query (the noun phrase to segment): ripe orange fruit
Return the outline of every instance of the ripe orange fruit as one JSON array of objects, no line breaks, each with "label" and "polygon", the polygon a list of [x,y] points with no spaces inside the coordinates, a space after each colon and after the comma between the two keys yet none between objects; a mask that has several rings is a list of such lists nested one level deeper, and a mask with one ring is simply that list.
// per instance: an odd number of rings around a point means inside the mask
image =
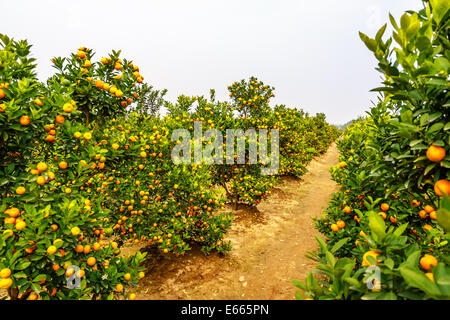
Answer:
[{"label": "ripe orange fruit", "polygon": [[8,289],[12,286],[13,282],[14,281],[10,278],[5,278],[7,279],[1,279],[0,282],[0,289]]},{"label": "ripe orange fruit", "polygon": [[60,269],[60,268],[59,264],[53,264],[52,267],[53,270],[56,271]]},{"label": "ripe orange fruit", "polygon": [[75,272],[76,271],[72,268],[68,268],[66,271],[65,275],[68,277],[71,277]]},{"label": "ripe orange fruit", "polygon": [[124,279],[127,281],[131,280],[131,274],[130,273],[126,273],[124,276]]},{"label": "ripe orange fruit", "polygon": [[64,123],[65,119],[63,115],[57,115],[55,118],[55,122],[59,124],[60,124]]},{"label": "ripe orange fruit", "polygon": [[26,226],[26,225],[25,221],[17,219],[16,221],[16,225],[15,226],[18,231],[23,230]]},{"label": "ripe orange fruit", "polygon": [[4,90],[0,89],[0,99],[3,99],[4,98],[6,94],[5,94]]},{"label": "ripe orange fruit", "polygon": [[135,300],[136,298],[136,294],[132,293],[131,293],[129,297],[129,300]]},{"label": "ripe orange fruit", "polygon": [[420,266],[427,271],[430,270],[432,266],[436,266],[438,263],[438,261],[434,256],[426,254],[420,259]]},{"label": "ripe orange fruit", "polygon": [[92,64],[90,60],[86,60],[84,64],[85,67],[87,68],[91,67]]},{"label": "ripe orange fruit", "polygon": [[96,251],[98,251],[101,247],[100,243],[95,243],[93,246],[93,250]]},{"label": "ripe orange fruit", "polygon": [[46,181],[45,177],[41,176],[38,176],[36,180],[37,184],[42,185],[46,183]]},{"label": "ripe orange fruit", "polygon": [[372,264],[368,261],[367,257],[370,256],[374,258],[377,264],[378,262],[376,258],[376,257],[380,255],[378,252],[371,250],[364,253],[363,258],[362,266],[371,266]]},{"label": "ripe orange fruit", "polygon": [[384,203],[381,204],[381,209],[382,211],[386,211],[390,209],[388,208],[390,208],[388,204]]},{"label": "ripe orange fruit", "polygon": [[340,229],[339,228],[336,224],[332,224],[331,226],[331,230],[335,232],[336,232]]},{"label": "ripe orange fruit", "polygon": [[79,50],[77,54],[78,57],[84,59],[86,57],[86,53],[84,51],[80,50]]},{"label": "ripe orange fruit", "polygon": [[450,195],[450,181],[443,179],[436,182],[434,188],[435,193],[439,196],[443,196],[443,194]]},{"label": "ripe orange fruit", "polygon": [[1,270],[0,273],[0,277],[4,279],[9,278],[11,274],[11,270],[9,268],[5,268]]},{"label": "ripe orange fruit", "polygon": [[47,252],[49,255],[52,255],[56,253],[57,249],[56,247],[52,245],[53,246],[48,247]]},{"label": "ripe orange fruit", "polygon": [[96,262],[96,261],[95,257],[90,257],[87,259],[87,263],[89,266],[93,266]]},{"label": "ripe orange fruit", "polygon": [[85,271],[82,269],[80,269],[76,274],[77,277],[79,278],[83,278],[85,275]]},{"label": "ripe orange fruit", "polygon": [[59,164],[59,168],[64,169],[66,169],[68,165],[67,162],[63,161],[62,160]]},{"label": "ripe orange fruit", "polygon": [[85,245],[83,251],[86,255],[87,254],[91,252],[91,246],[89,245]]},{"label": "ripe orange fruit", "polygon": [[117,284],[116,287],[116,291],[118,292],[122,292],[124,287],[123,286],[122,284]]},{"label": "ripe orange fruit", "polygon": [[427,214],[425,210],[421,210],[419,213],[419,216],[423,219],[425,219],[427,216]]},{"label": "ripe orange fruit", "polygon": [[384,219],[382,220],[386,220],[387,216],[385,212],[381,212],[377,213]]},{"label": "ripe orange fruit", "polygon": [[345,227],[345,222],[341,220],[340,220],[338,221],[337,221],[336,225],[337,225],[339,229],[341,229]]},{"label": "ripe orange fruit", "polygon": [[396,223],[397,222],[397,218],[393,216],[390,216],[390,220],[392,223]]},{"label": "ripe orange fruit", "polygon": [[77,236],[79,235],[81,231],[79,227],[73,227],[71,230],[71,232],[73,236]]},{"label": "ripe orange fruit", "polygon": [[24,194],[26,191],[25,187],[21,186],[20,186],[16,189],[16,193],[20,195]]},{"label": "ripe orange fruit", "polygon": [[63,110],[67,113],[68,113],[72,112],[73,109],[73,105],[70,103],[65,103],[63,106]]},{"label": "ripe orange fruit", "polygon": [[347,163],[345,162],[340,162],[339,165],[340,168],[343,168],[347,166]]},{"label": "ripe orange fruit", "polygon": [[436,211],[434,211],[430,213],[430,217],[432,220],[436,220],[437,219],[437,215]]},{"label": "ripe orange fruit", "polygon": [[24,126],[28,125],[31,121],[29,117],[25,115],[23,116],[21,116],[19,120],[20,124]]},{"label": "ripe orange fruit", "polygon": [[37,170],[40,172],[46,171],[47,169],[47,164],[43,162],[39,162],[37,165]]},{"label": "ripe orange fruit", "polygon": [[15,218],[15,217],[19,216],[20,212],[19,209],[15,208],[16,207],[12,207],[12,208],[5,210],[5,214],[6,213],[11,217]]},{"label": "ripe orange fruit", "polygon": [[145,274],[145,273],[141,271],[140,273],[139,271],[139,278],[142,278],[140,279],[144,278]]},{"label": "ripe orange fruit", "polygon": [[56,141],[56,139],[53,135],[49,135],[46,137],[46,141],[51,143],[55,141]]},{"label": "ripe orange fruit", "polygon": [[446,152],[444,148],[437,146],[431,145],[428,149],[426,153],[427,158],[431,161],[434,162],[440,162],[446,156]]},{"label": "ripe orange fruit", "polygon": [[430,214],[432,212],[435,210],[432,206],[428,205],[426,205],[424,209],[426,213]]},{"label": "ripe orange fruit", "polygon": [[351,212],[351,208],[348,206],[346,206],[343,211],[348,214],[352,213]]}]

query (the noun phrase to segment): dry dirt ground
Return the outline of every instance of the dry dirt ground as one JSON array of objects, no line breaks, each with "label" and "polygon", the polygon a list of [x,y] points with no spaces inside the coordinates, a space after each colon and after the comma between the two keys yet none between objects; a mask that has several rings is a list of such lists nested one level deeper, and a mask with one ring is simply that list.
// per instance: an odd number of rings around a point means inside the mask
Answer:
[{"label": "dry dirt ground", "polygon": [[[275,299],[294,299],[295,289],[290,280],[304,280],[309,271],[314,269],[315,263],[304,256],[306,252],[317,249],[315,236],[320,234],[314,229],[313,217],[321,217],[323,211],[331,197],[332,192],[337,191],[337,186],[331,179],[329,171],[330,165],[336,165],[338,161],[338,151],[334,142],[327,152],[310,163],[307,174],[300,179],[286,177],[281,180],[268,198],[255,209],[244,208],[233,212],[233,224],[226,238],[232,242],[232,251],[224,256],[216,254],[204,256],[198,248],[194,248],[181,258],[154,256],[149,260],[147,273],[136,290],[137,299],[227,299]],[[134,246],[125,249],[124,254],[130,254],[141,248]]]}]

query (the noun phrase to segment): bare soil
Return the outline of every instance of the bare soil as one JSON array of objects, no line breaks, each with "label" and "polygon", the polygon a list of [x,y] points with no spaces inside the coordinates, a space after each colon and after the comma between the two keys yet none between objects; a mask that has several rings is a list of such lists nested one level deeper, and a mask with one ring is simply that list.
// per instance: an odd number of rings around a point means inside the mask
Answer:
[{"label": "bare soil", "polygon": [[[194,248],[182,257],[162,256],[149,252],[146,275],[135,292],[138,299],[164,300],[169,299],[221,299],[225,300],[236,299],[274,300],[293,299],[296,291],[290,280],[304,280],[308,273],[314,269],[316,263],[303,256],[309,251],[315,250],[318,246],[315,237],[320,235],[314,228],[313,217],[321,217],[324,209],[327,205],[333,192],[337,191],[337,185],[330,179],[329,166],[338,164],[338,151],[334,142],[327,152],[310,163],[307,173],[300,179],[289,177],[283,177],[269,197],[256,208],[241,208],[233,213],[233,224],[227,235],[232,244],[232,251],[224,256],[214,253],[206,257],[198,248]],[[123,254],[131,254],[139,250],[147,250],[137,246],[129,246],[123,250]]]}]

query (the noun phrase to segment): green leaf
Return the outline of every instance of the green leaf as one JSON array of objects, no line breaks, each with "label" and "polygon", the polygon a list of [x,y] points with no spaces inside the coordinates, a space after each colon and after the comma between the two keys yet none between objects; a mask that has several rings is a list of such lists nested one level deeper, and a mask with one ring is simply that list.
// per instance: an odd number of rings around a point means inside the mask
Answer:
[{"label": "green leaf", "polygon": [[450,1],[448,0],[430,0],[430,2],[432,9],[433,20],[439,25],[442,20],[445,16],[450,7]]},{"label": "green leaf", "polygon": [[404,266],[399,268],[400,273],[406,282],[411,286],[419,289],[423,291],[431,297],[434,298],[438,298],[440,295],[440,291],[436,284],[434,283],[421,272],[411,269]]},{"label": "green leaf", "polygon": [[373,211],[368,212],[369,222],[369,227],[373,234],[378,238],[374,240],[383,240],[386,235],[385,231],[386,227],[384,220],[378,214]]}]

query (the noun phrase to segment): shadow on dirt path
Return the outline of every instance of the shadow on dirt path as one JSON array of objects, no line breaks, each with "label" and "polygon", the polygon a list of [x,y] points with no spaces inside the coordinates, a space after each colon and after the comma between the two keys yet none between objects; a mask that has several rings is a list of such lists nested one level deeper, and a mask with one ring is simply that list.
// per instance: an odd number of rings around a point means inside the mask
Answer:
[{"label": "shadow on dirt path", "polygon": [[[337,191],[337,185],[330,179],[329,166],[338,164],[338,151],[334,142],[325,154],[313,160],[308,167],[308,172],[300,179],[289,177],[282,178],[268,198],[255,209],[244,208],[233,212],[233,224],[226,238],[232,242],[232,251],[224,257],[214,253],[206,257],[198,248],[194,248],[182,257],[152,257],[148,263],[148,269],[136,292],[137,299],[226,299],[248,299],[263,300],[293,299],[296,289],[289,281],[294,280],[304,280],[309,271],[314,269],[316,263],[304,257],[306,252],[317,248],[317,243],[314,237],[319,234],[314,228],[313,217],[320,217],[331,198],[331,193]],[[141,248],[129,247],[124,252],[129,254]]]}]

